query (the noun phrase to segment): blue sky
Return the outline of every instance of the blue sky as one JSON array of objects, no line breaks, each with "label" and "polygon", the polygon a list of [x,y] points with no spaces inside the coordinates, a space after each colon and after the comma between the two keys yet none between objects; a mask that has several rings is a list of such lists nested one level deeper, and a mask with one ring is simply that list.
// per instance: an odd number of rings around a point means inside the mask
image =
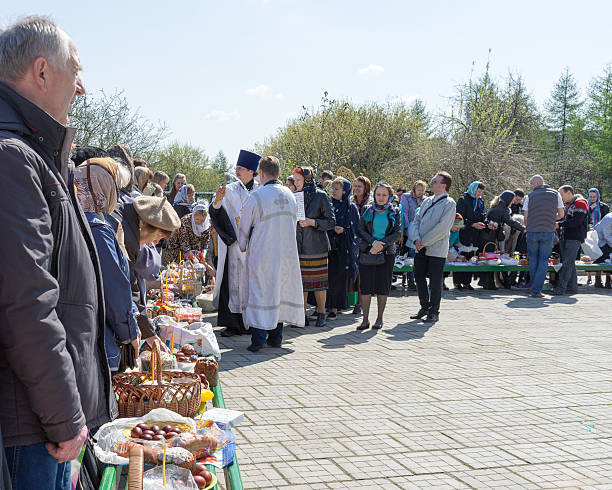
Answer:
[{"label": "blue sky", "polygon": [[521,73],[536,101],[541,105],[564,68],[569,67],[583,92],[591,78],[602,73],[605,65],[612,62],[612,1],[429,1],[383,1],[207,0],[78,2],[30,0],[26,6],[4,5],[0,14],[0,24],[4,25],[23,15],[34,13],[51,14],[76,42],[84,69],[83,78],[88,91],[122,89],[131,105],[152,121],[163,120],[173,132],[168,141],[178,140],[200,146],[211,156],[222,149],[233,163],[240,148],[249,148],[273,133],[304,106],[316,106],[325,90],[334,98],[348,98],[355,102],[421,98],[432,111],[444,111],[456,84],[468,79],[474,61],[476,74],[483,71],[489,49],[493,76],[502,77],[510,70]]}]

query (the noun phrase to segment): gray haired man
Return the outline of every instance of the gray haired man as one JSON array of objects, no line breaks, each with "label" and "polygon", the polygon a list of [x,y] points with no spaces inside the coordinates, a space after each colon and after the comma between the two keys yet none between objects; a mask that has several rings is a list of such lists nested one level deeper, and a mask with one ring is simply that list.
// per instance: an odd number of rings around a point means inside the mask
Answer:
[{"label": "gray haired man", "polygon": [[70,489],[70,461],[76,458],[87,438],[88,428],[93,430],[116,416],[116,409],[104,345],[104,304],[98,258],[86,219],[75,198],[71,163],[68,158],[75,131],[67,127],[69,109],[75,97],[85,92],[79,76],[80,64],[74,43],[56,24],[44,17],[29,17],[0,32],[0,164],[3,174],[3,189],[0,196],[0,228],[11,231],[3,237],[3,258],[0,276],[0,422],[11,479],[16,489]]}]

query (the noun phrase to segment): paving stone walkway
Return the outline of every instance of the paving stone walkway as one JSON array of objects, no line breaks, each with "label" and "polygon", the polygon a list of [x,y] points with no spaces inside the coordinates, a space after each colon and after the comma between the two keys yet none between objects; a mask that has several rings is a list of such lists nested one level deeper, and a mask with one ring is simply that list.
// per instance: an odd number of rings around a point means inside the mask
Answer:
[{"label": "paving stone walkway", "polygon": [[238,456],[245,488],[289,488],[294,489],[353,488],[612,488],[612,293],[590,289],[576,296],[533,299],[520,292],[445,292],[440,322],[430,327],[408,317],[419,308],[415,293],[396,293],[389,299],[383,331],[354,331],[360,320],[346,313],[326,328],[285,329],[284,349],[267,349],[254,355],[245,350],[248,337],[222,339],[221,378],[227,407],[245,411],[246,421],[236,429]]}]

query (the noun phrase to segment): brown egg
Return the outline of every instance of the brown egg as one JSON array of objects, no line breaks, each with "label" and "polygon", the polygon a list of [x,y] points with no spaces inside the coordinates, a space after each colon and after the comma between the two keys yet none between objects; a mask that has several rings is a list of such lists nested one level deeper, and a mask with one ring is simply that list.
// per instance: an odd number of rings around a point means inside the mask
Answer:
[{"label": "brown egg", "polygon": [[194,478],[196,484],[199,489],[202,489],[206,487],[207,485],[205,478],[199,475],[195,475]]},{"label": "brown egg", "polygon": [[134,427],[131,431],[131,436],[137,438],[143,435],[143,430],[139,427]]}]

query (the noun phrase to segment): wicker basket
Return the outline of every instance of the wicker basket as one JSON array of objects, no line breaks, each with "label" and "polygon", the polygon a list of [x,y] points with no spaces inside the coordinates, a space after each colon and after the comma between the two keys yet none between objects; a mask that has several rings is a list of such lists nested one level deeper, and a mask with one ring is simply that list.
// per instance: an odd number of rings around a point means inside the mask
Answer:
[{"label": "wicker basket", "polygon": [[[192,417],[197,414],[201,401],[201,383],[198,374],[179,372],[162,372],[161,365],[158,361],[160,357],[158,348],[156,344],[153,349],[155,360],[155,372],[136,372],[116,374],[113,378],[113,386],[118,405],[120,418],[131,417],[141,417],[156,408],[165,408],[173,411],[185,417]],[[171,383],[174,378],[183,378],[190,381],[178,383]],[[142,385],[142,382],[155,380],[157,384]]]},{"label": "wicker basket", "polygon": [[[501,252],[498,247],[497,243],[493,242],[487,242],[484,246],[482,251],[479,256],[480,259],[485,260],[499,259],[501,255]],[[491,244],[494,248],[493,252],[487,252],[487,247],[490,246]],[[487,253],[490,253],[497,254],[497,257],[493,257],[487,256]]]},{"label": "wicker basket", "polygon": [[[196,271],[192,264],[188,260],[180,271],[179,281],[178,285],[180,290],[188,296],[194,296],[200,293],[201,286],[201,280],[198,276]],[[187,273],[184,272],[188,265],[192,270]]]}]

